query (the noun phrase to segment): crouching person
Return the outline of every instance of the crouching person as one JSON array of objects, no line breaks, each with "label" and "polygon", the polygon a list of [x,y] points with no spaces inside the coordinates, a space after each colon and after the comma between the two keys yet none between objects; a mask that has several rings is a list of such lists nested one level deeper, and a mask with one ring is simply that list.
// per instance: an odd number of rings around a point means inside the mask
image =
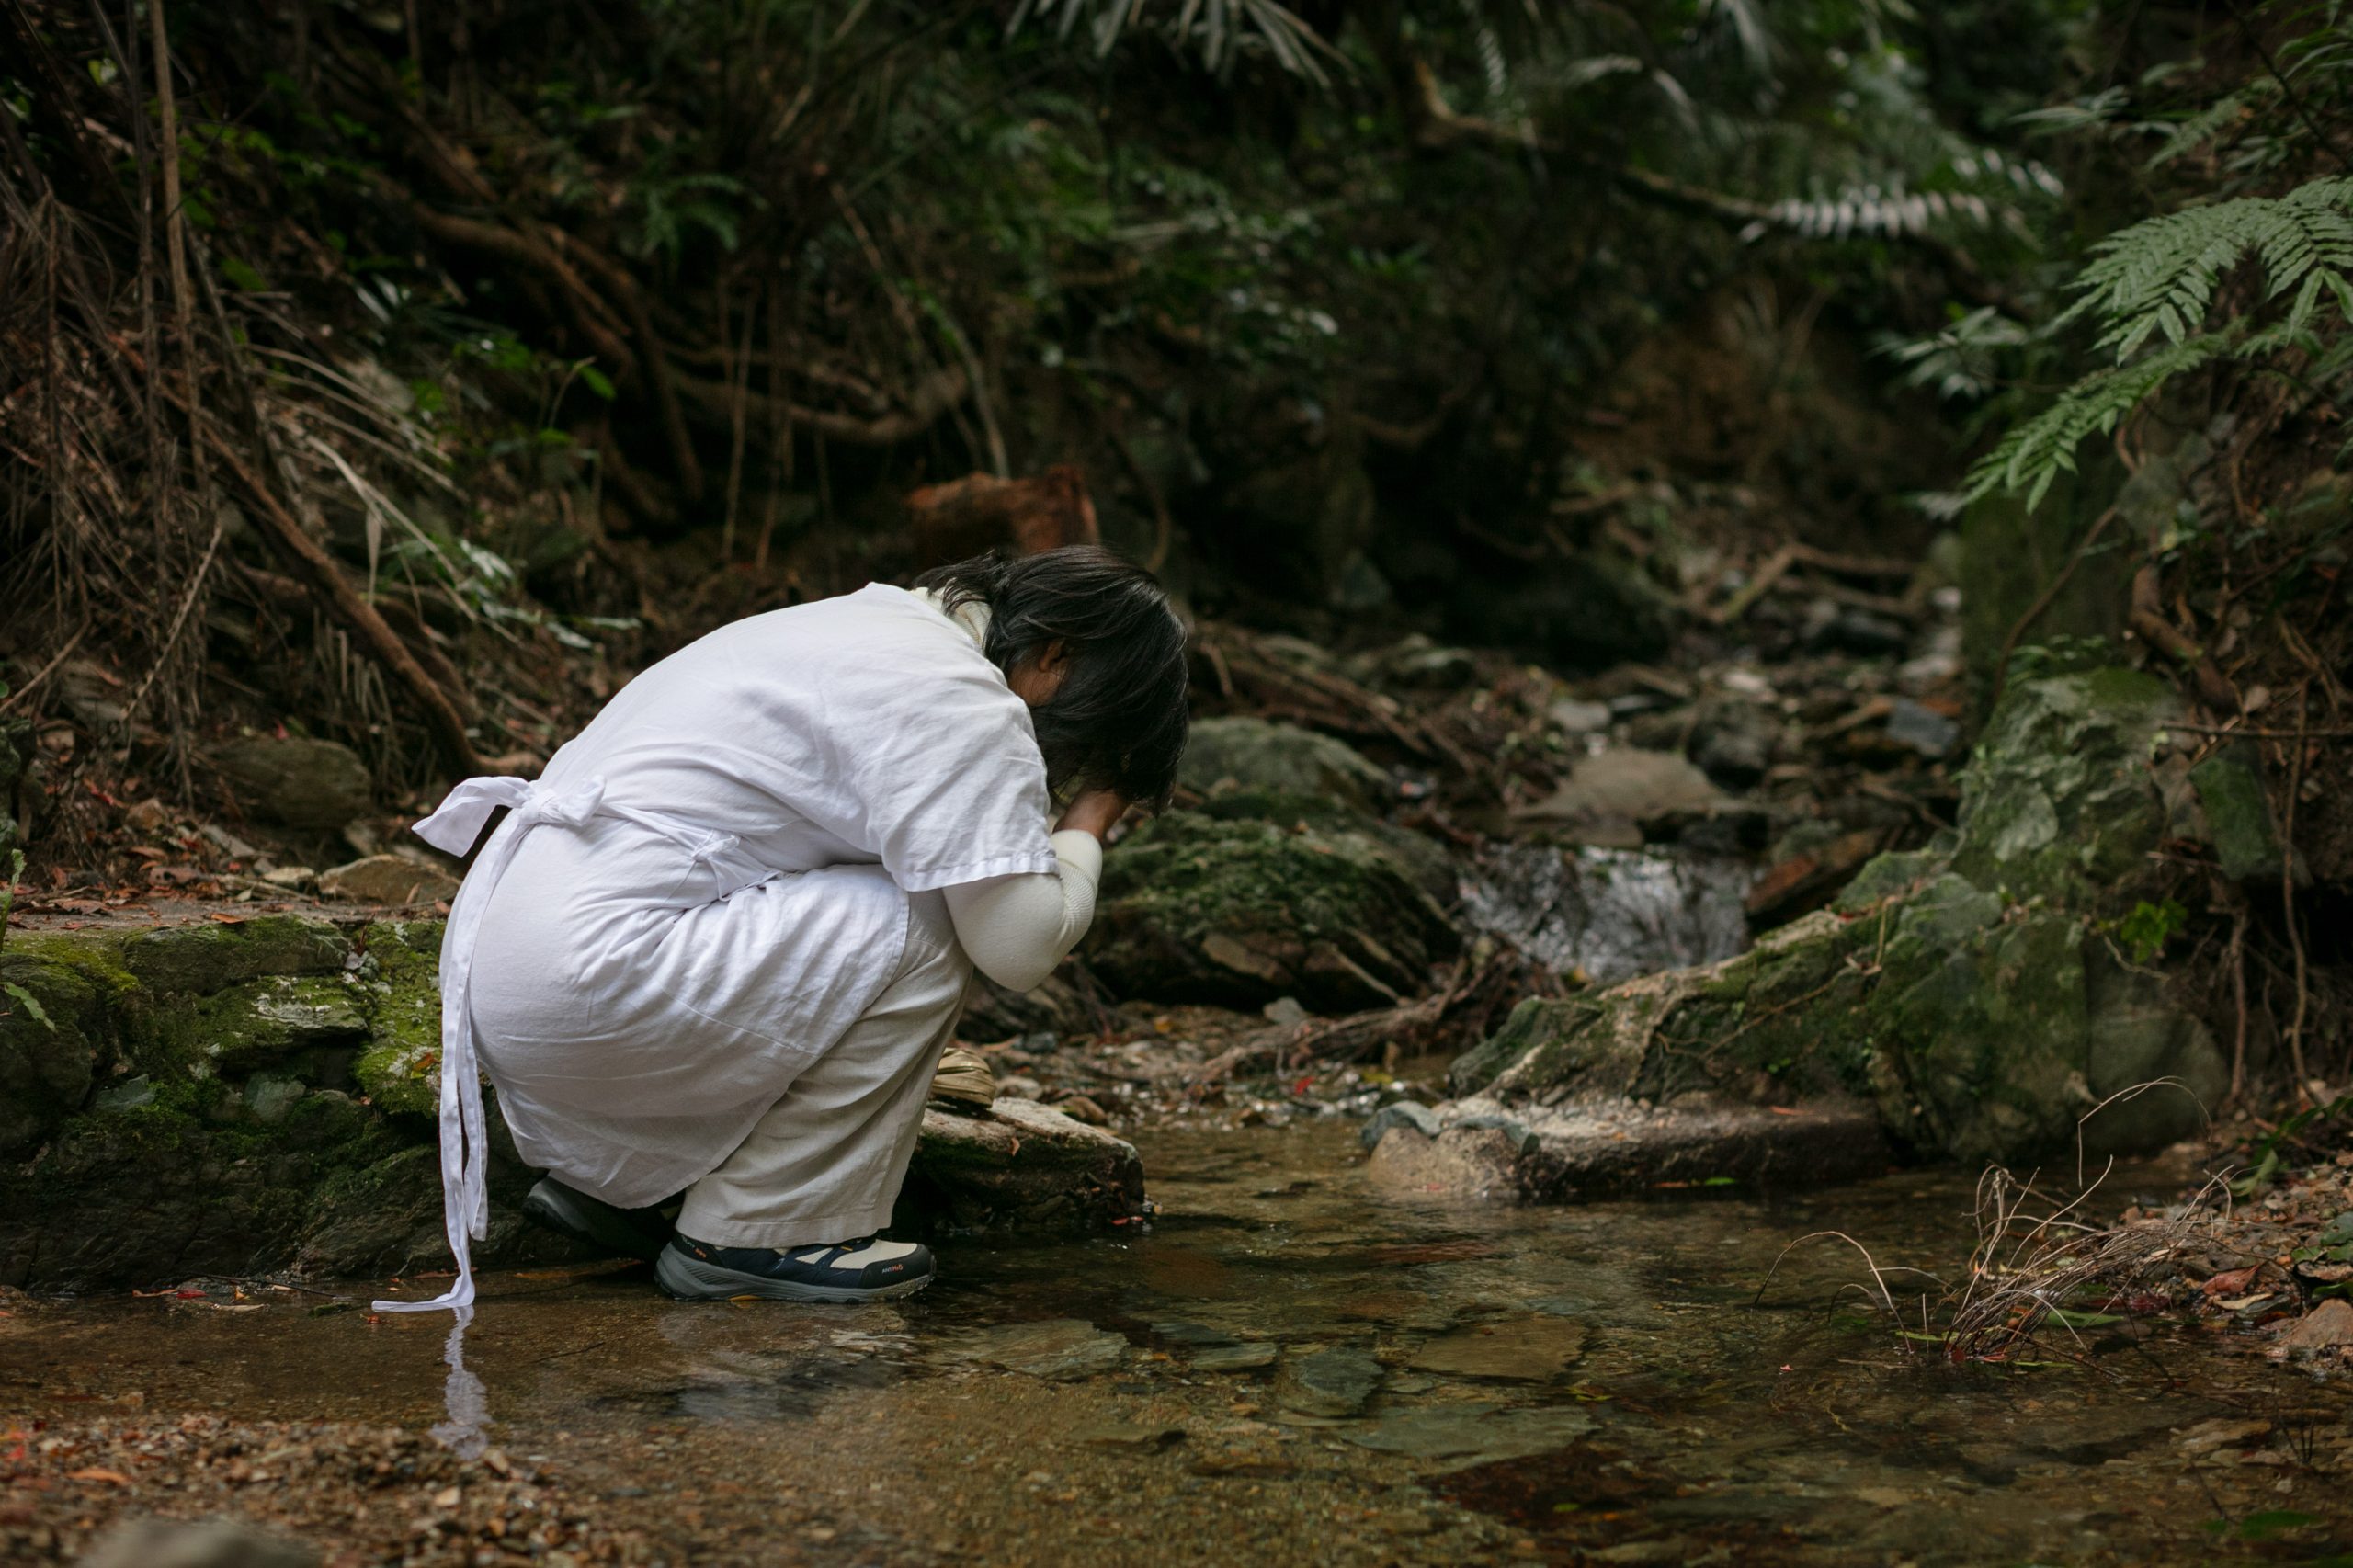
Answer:
[{"label": "crouching person", "polygon": [[928,1250],[880,1239],[905,1176],[936,1062],[954,1030],[972,970],[1017,991],[1040,983],[1088,928],[1105,836],[1131,803],[1165,801],[1186,738],[1184,631],[1150,574],[1094,546],[1006,562],[983,557],[928,574],[913,592],[885,585],[748,619],[716,631],[637,676],[550,764],[540,780],[471,779],[416,831],[462,854],[498,806],[513,808],[482,849],[454,903],[443,949],[442,1152],[447,1225],[459,1282],[436,1301],[379,1303],[391,1310],[469,1306],[474,1295],[468,1244],[486,1221],[479,1070],[492,1081],[520,1153],[548,1172],[526,1209],[558,1228],[656,1260],[659,1282],[676,1297],[862,1301],[913,1293],[934,1277]]}]

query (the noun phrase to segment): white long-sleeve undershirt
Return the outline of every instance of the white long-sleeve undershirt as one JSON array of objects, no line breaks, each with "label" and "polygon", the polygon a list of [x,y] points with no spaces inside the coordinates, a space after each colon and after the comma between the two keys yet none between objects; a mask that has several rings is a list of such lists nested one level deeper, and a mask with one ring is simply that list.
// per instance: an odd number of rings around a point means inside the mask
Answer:
[{"label": "white long-sleeve undershirt", "polygon": [[1069,829],[1051,835],[1059,865],[1054,871],[1022,873],[947,887],[944,899],[960,942],[976,968],[995,983],[1015,992],[1026,992],[1040,984],[1086,934],[1092,921],[1103,848],[1092,834]]}]

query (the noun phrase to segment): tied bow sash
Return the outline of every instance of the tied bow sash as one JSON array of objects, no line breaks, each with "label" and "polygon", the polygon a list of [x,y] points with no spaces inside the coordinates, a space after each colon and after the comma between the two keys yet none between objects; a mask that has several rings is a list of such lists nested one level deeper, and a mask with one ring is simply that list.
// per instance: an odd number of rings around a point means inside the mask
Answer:
[{"label": "tied bow sash", "polygon": [[470,1011],[470,986],[475,949],[490,897],[529,832],[544,825],[577,829],[599,814],[629,820],[675,840],[700,863],[735,849],[738,839],[657,813],[607,804],[601,776],[558,787],[510,777],[480,777],[459,783],[432,814],[414,824],[412,831],[443,852],[460,857],[472,847],[494,812],[506,807],[513,812],[470,870],[451,907],[440,954],[439,981],[442,1003],[438,1118],[445,1228],[457,1275],[451,1290],[430,1301],[376,1301],[376,1312],[470,1311],[475,1298],[470,1241],[485,1237],[487,1142],[480,1070]]}]

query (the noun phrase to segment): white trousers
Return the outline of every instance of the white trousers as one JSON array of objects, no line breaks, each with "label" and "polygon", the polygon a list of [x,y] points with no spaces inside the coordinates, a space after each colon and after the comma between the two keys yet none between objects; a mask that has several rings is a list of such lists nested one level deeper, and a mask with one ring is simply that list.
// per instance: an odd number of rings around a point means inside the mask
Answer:
[{"label": "white trousers", "polygon": [[676,1225],[682,1236],[723,1246],[785,1248],[859,1238],[887,1226],[915,1148],[937,1062],[959,1022],[972,968],[956,937],[942,893],[933,891],[908,894],[906,946],[895,978],[831,1049],[803,1070],[728,1158],[688,1189]]}]

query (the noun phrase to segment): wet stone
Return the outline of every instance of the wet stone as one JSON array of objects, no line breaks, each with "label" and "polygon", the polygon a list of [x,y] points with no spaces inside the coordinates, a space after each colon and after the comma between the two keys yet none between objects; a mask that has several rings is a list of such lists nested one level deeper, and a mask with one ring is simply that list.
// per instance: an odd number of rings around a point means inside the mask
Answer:
[{"label": "wet stone", "polygon": [[1079,1319],[1055,1319],[984,1330],[962,1349],[963,1358],[1049,1381],[1074,1381],[1116,1369],[1127,1359],[1130,1348],[1124,1337]]},{"label": "wet stone", "polygon": [[1245,1342],[1236,1344],[1207,1346],[1193,1354],[1190,1364],[1194,1370],[1207,1372],[1230,1372],[1259,1369],[1274,1363],[1279,1347],[1272,1342]]},{"label": "wet stone", "polygon": [[1305,1353],[1285,1361],[1278,1399],[1287,1410],[1308,1416],[1346,1417],[1358,1414],[1381,1384],[1383,1371],[1378,1360],[1366,1350],[1343,1346]]},{"label": "wet stone", "polygon": [[1369,1150],[1376,1146],[1391,1128],[1403,1125],[1413,1128],[1427,1137],[1436,1138],[1442,1130],[1442,1125],[1437,1114],[1423,1104],[1407,1100],[1395,1103],[1381,1108],[1368,1121],[1360,1136],[1362,1146]]},{"label": "wet stone", "polygon": [[1563,1373],[1585,1351],[1588,1333],[1582,1324],[1553,1315],[1475,1324],[1427,1341],[1410,1354],[1406,1363],[1416,1369],[1444,1375],[1523,1381],[1548,1381]]},{"label": "wet stone", "polygon": [[1372,1426],[1346,1433],[1347,1440],[1372,1449],[1420,1459],[1451,1460],[1458,1469],[1556,1450],[1594,1429],[1594,1417],[1574,1407],[1502,1409],[1490,1405],[1473,1404],[1394,1413]]}]

